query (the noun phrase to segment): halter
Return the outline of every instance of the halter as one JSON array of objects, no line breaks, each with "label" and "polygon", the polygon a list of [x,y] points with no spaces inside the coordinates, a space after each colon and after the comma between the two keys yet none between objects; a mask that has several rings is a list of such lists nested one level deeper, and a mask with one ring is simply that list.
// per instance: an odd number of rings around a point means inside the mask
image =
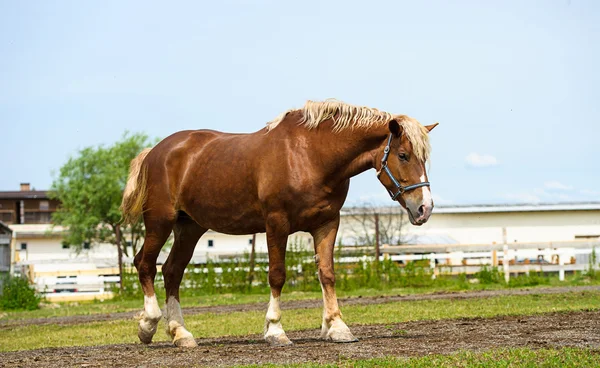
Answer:
[{"label": "halter", "polygon": [[381,161],[382,165],[381,169],[377,173],[377,178],[379,178],[383,170],[386,173],[398,190],[395,194],[390,190],[386,188],[386,189],[390,195],[392,200],[396,200],[399,196],[408,191],[416,189],[421,187],[430,186],[430,182],[423,182],[403,187],[399,182],[393,175],[389,169],[387,164],[387,160],[390,152],[390,147],[394,133],[390,133],[386,146],[384,150],[384,155]]}]

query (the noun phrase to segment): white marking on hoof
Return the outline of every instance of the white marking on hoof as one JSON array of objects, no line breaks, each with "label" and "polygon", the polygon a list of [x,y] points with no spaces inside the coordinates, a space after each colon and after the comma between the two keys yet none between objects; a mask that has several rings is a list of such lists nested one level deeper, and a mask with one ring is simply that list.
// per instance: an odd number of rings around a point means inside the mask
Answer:
[{"label": "white marking on hoof", "polygon": [[193,347],[198,346],[192,334],[188,331],[176,321],[169,321],[167,331],[176,346],[183,347]]},{"label": "white marking on hoof", "polygon": [[354,337],[350,330],[347,326],[341,319],[337,319],[332,322],[330,327],[328,329],[325,323],[323,324],[321,334],[321,338],[330,341],[342,343],[356,342],[359,340]]},{"label": "white marking on hoof", "polygon": [[155,295],[150,297],[146,296],[144,298],[144,311],[140,313],[139,317],[138,336],[141,342],[145,344],[151,343],[153,337],[156,332],[158,323],[162,315],[162,313],[159,306]]},{"label": "white marking on hoof", "polygon": [[193,337],[187,337],[185,338],[177,339],[173,342],[177,347],[186,348],[193,348],[198,346],[198,345]]},{"label": "white marking on hoof", "polygon": [[265,324],[265,331],[264,338],[270,345],[275,346],[284,346],[292,344],[291,340],[287,337],[282,327],[280,322],[274,323],[270,322],[267,320]]},{"label": "white marking on hoof", "polygon": [[185,329],[181,308],[179,303],[175,297],[169,296],[166,307],[166,317],[167,321],[166,328],[166,332],[171,338],[174,344],[179,347],[196,347],[197,344],[192,334]]},{"label": "white marking on hoof", "polygon": [[291,345],[292,343],[286,335],[283,329],[280,321],[281,317],[281,312],[279,304],[279,297],[274,298],[272,294],[271,295],[269,306],[266,316],[264,332],[264,338],[270,345],[275,346],[282,346]]}]

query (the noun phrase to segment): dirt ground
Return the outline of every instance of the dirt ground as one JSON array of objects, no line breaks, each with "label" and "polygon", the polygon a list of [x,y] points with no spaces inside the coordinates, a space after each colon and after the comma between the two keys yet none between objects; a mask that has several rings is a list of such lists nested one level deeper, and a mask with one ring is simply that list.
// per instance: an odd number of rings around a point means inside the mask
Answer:
[{"label": "dirt ground", "polygon": [[[515,289],[457,292],[443,292],[419,295],[407,295],[341,298],[338,300],[341,307],[351,305],[363,305],[380,304],[405,301],[450,299],[454,300],[463,299],[484,298],[509,295],[544,294],[553,294],[569,292],[600,291],[600,286],[561,287],[526,289]],[[110,313],[75,316],[43,318],[20,320],[8,320],[0,321],[0,330],[18,326],[52,324],[65,325],[78,324],[90,322],[126,319],[134,319],[141,310],[144,301],[140,300],[140,310],[133,312]],[[184,307],[183,314],[190,315],[204,313],[223,313],[253,311],[266,311],[268,303],[263,303],[197,307]],[[322,300],[300,300],[298,301],[283,301],[281,305],[282,309],[297,309],[322,308]],[[282,298],[285,299],[285,293]]]},{"label": "dirt ground", "polygon": [[[348,359],[363,359],[388,356],[407,357],[439,353],[444,354],[464,350],[479,351],[502,347],[587,347],[600,349],[600,311],[581,311],[566,313],[554,313],[531,316],[519,316],[408,322],[395,324],[351,326],[354,335],[360,339],[358,343],[338,344],[318,340],[319,330],[290,331],[288,335],[295,345],[287,347],[270,347],[262,339],[261,335],[207,339],[198,339],[199,347],[189,350],[177,348],[169,343],[108,345],[104,346],[54,348],[17,352],[0,353],[0,367],[27,367],[31,366],[54,367],[94,367],[217,366],[228,366],[237,364],[314,362],[325,363]],[[455,299],[476,298],[521,294],[544,294],[592,290],[599,290],[598,286],[523,290],[509,290],[366,298],[341,299],[341,305],[374,304],[412,300]],[[133,312],[112,315],[63,317],[41,320],[35,323],[52,323],[67,324],[132,317]],[[265,305],[259,303],[246,305],[188,308],[186,314],[213,312],[218,313],[253,310],[264,310]],[[309,300],[284,303],[284,309],[321,307],[319,301]],[[29,321],[13,321],[0,327],[7,328],[30,323]]]},{"label": "dirt ground", "polygon": [[485,319],[481,318],[414,322],[385,325],[352,326],[353,333],[361,340],[357,343],[337,344],[318,340],[318,329],[292,332],[287,333],[294,342],[294,346],[274,348],[265,344],[260,335],[210,339],[198,339],[199,347],[189,350],[177,348],[167,343],[158,343],[147,346],[139,344],[110,345],[106,346],[57,348],[5,353],[0,354],[0,367],[21,367],[32,366],[55,367],[91,367],[220,366],[258,363],[335,362],[341,359],[362,359],[389,356],[408,357],[439,353],[451,353],[463,349],[478,351],[502,347],[583,347],[600,348],[600,311],[583,311],[567,313],[557,313],[532,316],[516,316]]}]

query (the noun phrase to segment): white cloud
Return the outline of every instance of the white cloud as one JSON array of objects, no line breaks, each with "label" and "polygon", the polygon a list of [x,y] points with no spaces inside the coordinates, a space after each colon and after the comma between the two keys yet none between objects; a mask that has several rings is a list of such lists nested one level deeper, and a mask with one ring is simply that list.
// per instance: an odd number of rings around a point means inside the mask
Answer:
[{"label": "white cloud", "polygon": [[561,190],[568,191],[573,190],[573,187],[571,186],[566,185],[558,181],[548,181],[544,183],[544,187],[548,189],[557,190]]},{"label": "white cloud", "polygon": [[480,154],[473,152],[467,155],[465,159],[468,166],[476,168],[492,167],[498,165],[498,161],[495,156],[484,154]]}]

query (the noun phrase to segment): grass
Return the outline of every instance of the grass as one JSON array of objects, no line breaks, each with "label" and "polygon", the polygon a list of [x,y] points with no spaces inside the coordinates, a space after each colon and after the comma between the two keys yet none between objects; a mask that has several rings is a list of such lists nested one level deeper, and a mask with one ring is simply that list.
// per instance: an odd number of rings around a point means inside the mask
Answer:
[{"label": "grass", "polygon": [[[62,317],[79,315],[104,314],[137,311],[143,309],[143,297],[138,298],[99,300],[86,302],[45,304],[51,307],[30,311],[10,311],[0,312],[0,320],[18,320],[32,318]],[[456,282],[449,285],[434,285],[426,287],[416,287],[394,288],[381,290],[364,288],[348,291],[338,290],[337,294],[339,298],[362,296],[364,297],[373,296],[425,294],[429,293],[508,289],[504,283],[496,284],[466,284],[468,288],[464,285]],[[243,294],[237,293],[217,294],[194,296],[185,295],[185,290],[181,300],[182,307],[187,307],[260,303],[268,303],[268,293],[254,294]],[[522,286],[530,288],[600,284],[600,280],[587,280],[578,275],[569,275],[564,282],[558,281],[558,277],[547,277],[547,283],[533,286]],[[316,299],[320,300],[322,296],[320,291],[297,291],[287,292],[284,288],[283,300],[297,300]],[[158,300],[164,300],[164,290],[157,290]],[[519,289],[519,287],[511,287],[511,289]]]},{"label": "grass", "polygon": [[[541,313],[569,311],[600,308],[600,292],[583,292],[547,295],[506,296],[474,300],[439,300],[413,301],[363,306],[346,306],[343,310],[345,320],[349,325],[364,324],[383,324],[422,320],[433,320],[451,318],[478,317],[491,317],[501,315],[528,315]],[[67,326],[53,325],[33,325],[0,330],[0,351],[24,350],[48,347],[71,346],[85,346],[137,342],[137,323],[133,320],[119,320],[107,322],[98,322]],[[227,336],[239,336],[262,333],[265,311],[253,311],[218,314],[207,313],[186,317],[186,325],[196,338]],[[288,331],[306,329],[320,329],[322,308],[309,309],[284,310],[282,320],[284,328]],[[163,320],[154,341],[166,341]]]},{"label": "grass", "polygon": [[483,352],[462,351],[454,354],[446,355],[435,355],[413,358],[399,358],[393,357],[364,360],[340,360],[333,364],[324,364],[310,363],[286,365],[276,365],[272,364],[243,366],[243,368],[259,368],[275,367],[298,368],[353,367],[367,368],[372,367],[406,367],[410,368],[449,367],[487,367],[494,368],[517,367],[600,367],[600,350],[573,348],[549,349],[536,350],[525,348],[517,348],[515,349],[500,349]]}]

